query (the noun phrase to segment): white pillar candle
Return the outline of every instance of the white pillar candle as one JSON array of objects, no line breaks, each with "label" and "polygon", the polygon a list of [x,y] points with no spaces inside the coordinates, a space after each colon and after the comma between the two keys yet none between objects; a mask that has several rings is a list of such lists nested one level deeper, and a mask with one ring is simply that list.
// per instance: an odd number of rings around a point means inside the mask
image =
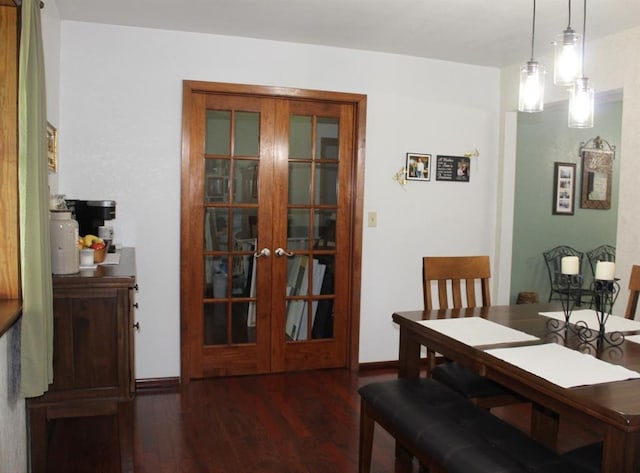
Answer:
[{"label": "white pillar candle", "polygon": [[614,280],[615,268],[615,263],[606,261],[599,261],[596,266],[595,280],[610,281]]},{"label": "white pillar candle", "polygon": [[576,256],[566,256],[561,259],[561,273],[568,275],[575,275],[579,274],[579,258]]}]

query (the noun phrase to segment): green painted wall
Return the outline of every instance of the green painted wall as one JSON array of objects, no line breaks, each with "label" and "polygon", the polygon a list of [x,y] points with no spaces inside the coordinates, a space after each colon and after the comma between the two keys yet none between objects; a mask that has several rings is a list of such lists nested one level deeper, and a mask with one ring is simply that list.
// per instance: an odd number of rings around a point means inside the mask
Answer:
[{"label": "green painted wall", "polygon": [[[542,252],[564,243],[584,253],[602,244],[616,245],[618,194],[618,179],[621,156],[620,152],[622,108],[622,101],[596,104],[595,128],[582,130],[567,128],[567,103],[549,107],[544,112],[532,114],[520,113],[518,120],[512,267],[510,302],[515,303],[518,293],[524,291],[538,292],[541,302],[546,302],[549,295],[549,280]],[[580,144],[596,137],[601,137],[617,148],[613,169],[613,182],[611,210],[580,209],[581,178],[582,170],[579,155]],[[552,215],[554,162],[577,163],[575,215]],[[591,274],[586,257],[582,268],[585,283],[589,283]]]}]

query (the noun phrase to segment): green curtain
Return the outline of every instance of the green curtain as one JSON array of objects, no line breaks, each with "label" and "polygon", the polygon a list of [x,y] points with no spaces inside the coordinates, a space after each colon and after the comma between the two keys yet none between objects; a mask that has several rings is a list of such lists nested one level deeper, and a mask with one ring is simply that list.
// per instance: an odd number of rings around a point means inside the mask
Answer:
[{"label": "green curtain", "polygon": [[25,397],[39,396],[45,392],[53,379],[52,351],[53,347],[53,316],[50,239],[48,201],[48,173],[46,128],[47,124],[46,111],[44,60],[39,3],[37,0],[23,0],[19,60],[18,110],[19,140],[19,179],[21,258],[23,309],[21,333],[21,395]]}]

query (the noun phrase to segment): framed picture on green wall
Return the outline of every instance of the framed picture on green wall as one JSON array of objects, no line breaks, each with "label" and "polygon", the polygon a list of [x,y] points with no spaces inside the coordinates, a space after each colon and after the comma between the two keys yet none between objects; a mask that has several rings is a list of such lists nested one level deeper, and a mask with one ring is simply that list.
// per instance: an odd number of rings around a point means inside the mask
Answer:
[{"label": "framed picture on green wall", "polygon": [[554,162],[554,178],[553,215],[573,215],[575,206],[576,170],[576,163],[568,163]]}]

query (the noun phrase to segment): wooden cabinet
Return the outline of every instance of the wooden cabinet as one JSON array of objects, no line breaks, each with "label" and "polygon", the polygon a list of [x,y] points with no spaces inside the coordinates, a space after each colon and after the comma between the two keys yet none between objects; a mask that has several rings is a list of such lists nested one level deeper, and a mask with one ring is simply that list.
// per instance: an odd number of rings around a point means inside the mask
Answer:
[{"label": "wooden cabinet", "polygon": [[53,276],[54,332],[54,350],[53,357],[54,379],[48,390],[43,396],[28,401],[29,410],[32,469],[34,473],[47,471],[47,442],[48,432],[56,418],[98,415],[117,415],[122,471],[132,471],[132,403],[135,387],[133,342],[134,338],[134,294],[136,289],[135,266],[135,251],[131,248],[125,248],[119,252],[120,261],[119,265],[100,265],[94,270],[81,270],[78,274]]}]

